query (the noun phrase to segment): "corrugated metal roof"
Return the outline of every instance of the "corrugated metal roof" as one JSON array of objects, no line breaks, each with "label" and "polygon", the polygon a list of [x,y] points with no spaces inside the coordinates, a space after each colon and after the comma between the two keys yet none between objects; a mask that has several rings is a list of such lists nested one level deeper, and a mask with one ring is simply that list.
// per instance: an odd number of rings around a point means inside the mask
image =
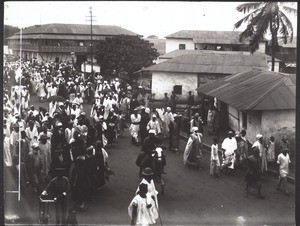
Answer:
[{"label": "corrugated metal roof", "polygon": [[[22,34],[25,36],[29,34],[53,34],[58,35],[56,34],[78,35],[89,35],[91,31],[90,30],[90,25],[78,24],[62,24],[55,23],[51,24],[35,25],[22,30]],[[104,36],[119,35],[123,34],[124,35],[139,35],[133,32],[117,26],[99,25],[93,25],[93,33],[95,36],[100,35]],[[16,35],[20,34],[19,33],[19,32],[15,34]]]},{"label": "corrugated metal roof", "polygon": [[272,110],[295,109],[296,95],[295,75],[290,75],[269,71],[265,71],[254,69],[221,78],[215,81],[202,86],[197,89],[199,92],[209,96],[215,97],[218,99],[239,110]]},{"label": "corrugated metal roof", "polygon": [[[250,52],[240,51],[224,51],[206,50],[175,50],[159,57],[161,59],[171,59],[180,56],[190,54],[200,54],[198,55],[205,54],[217,54],[236,55],[252,55]],[[253,55],[262,55],[262,56],[266,57],[267,61],[271,61],[271,56],[268,55],[263,53],[258,52],[254,52]],[[276,62],[278,62],[282,61],[276,58],[275,59]]]},{"label": "corrugated metal roof", "polygon": [[175,33],[169,35],[164,38],[173,38],[192,39],[196,43],[209,43],[230,44],[247,44],[249,40],[246,40],[242,42],[239,41],[239,36],[241,32],[237,31],[212,31],[192,30],[182,30]]},{"label": "corrugated metal roof", "polygon": [[[23,39],[47,39],[70,40],[90,40],[91,35],[79,35],[73,34],[69,35],[51,34],[30,34],[25,35],[27,36],[23,36]],[[20,37],[19,35],[15,35],[8,38],[6,39],[20,39]],[[103,39],[103,36],[93,36],[93,40],[98,40]]]},{"label": "corrugated metal roof", "polygon": [[268,68],[267,62],[265,57],[261,55],[233,55],[223,54],[212,53],[208,54],[191,54],[179,56],[169,60],[143,69],[143,71],[157,71],[172,72],[195,73],[204,73],[227,74],[233,74],[252,69],[253,68],[257,68],[267,70]]}]

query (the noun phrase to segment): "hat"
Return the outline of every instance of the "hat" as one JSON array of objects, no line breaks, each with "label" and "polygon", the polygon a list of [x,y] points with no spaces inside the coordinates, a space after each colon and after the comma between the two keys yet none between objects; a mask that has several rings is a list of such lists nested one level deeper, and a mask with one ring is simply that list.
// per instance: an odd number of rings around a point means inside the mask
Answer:
[{"label": "hat", "polygon": [[199,117],[199,113],[195,113],[194,116],[195,117]]},{"label": "hat", "polygon": [[59,122],[56,122],[55,126],[58,127],[62,126],[62,123],[58,121]]},{"label": "hat", "polygon": [[257,134],[256,137],[256,139],[259,139],[263,137],[261,134]]},{"label": "hat", "polygon": [[147,109],[146,107],[145,112],[149,114],[150,113],[150,109],[148,107]]},{"label": "hat", "polygon": [[147,167],[143,169],[142,174],[143,175],[148,176],[149,175],[153,175],[153,172],[151,168],[149,167]]},{"label": "hat", "polygon": [[149,135],[150,133],[155,134],[155,130],[154,129],[150,129],[149,131]]},{"label": "hat", "polygon": [[156,118],[156,114],[154,114],[151,116]]},{"label": "hat", "polygon": [[231,131],[228,131],[228,135],[233,135],[233,131],[229,130]]},{"label": "hat", "polygon": [[38,149],[39,148],[39,144],[38,143],[34,143],[34,145],[33,143],[31,147],[34,149]]},{"label": "hat", "polygon": [[172,108],[168,107],[165,109],[170,112],[172,110],[170,109]]},{"label": "hat", "polygon": [[82,112],[79,114],[85,116],[87,114],[84,112]]}]

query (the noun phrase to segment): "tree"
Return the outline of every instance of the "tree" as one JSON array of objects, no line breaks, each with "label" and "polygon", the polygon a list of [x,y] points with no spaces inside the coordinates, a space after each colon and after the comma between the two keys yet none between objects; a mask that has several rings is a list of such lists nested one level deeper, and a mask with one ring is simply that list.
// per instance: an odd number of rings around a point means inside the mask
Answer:
[{"label": "tree", "polygon": [[4,44],[7,45],[7,41],[6,38],[7,38],[14,35],[16,33],[20,31],[21,30],[17,27],[15,27],[8,25],[4,25]]},{"label": "tree", "polygon": [[281,35],[285,44],[287,43],[288,37],[291,43],[293,39],[293,27],[291,22],[284,12],[296,14],[297,10],[292,8],[288,6],[283,2],[255,2],[251,3],[245,3],[236,7],[237,11],[249,14],[237,22],[234,26],[234,28],[239,28],[242,23],[248,22],[247,28],[239,35],[240,41],[250,38],[250,42],[249,45],[251,53],[255,52],[259,47],[259,42],[264,39],[264,35],[269,31],[271,35],[272,61],[272,71],[274,71],[275,54],[276,48],[278,45],[278,35]]},{"label": "tree", "polygon": [[153,64],[153,60],[155,60],[159,55],[157,51],[152,44],[147,41],[142,39],[138,36],[118,35],[119,36],[109,37],[104,40],[100,40],[96,45],[95,57],[97,61],[101,66],[101,73],[105,76],[109,76],[113,74],[117,74],[118,75],[122,72],[128,73],[132,80],[134,77],[134,72],[140,70],[144,67],[147,67]]}]

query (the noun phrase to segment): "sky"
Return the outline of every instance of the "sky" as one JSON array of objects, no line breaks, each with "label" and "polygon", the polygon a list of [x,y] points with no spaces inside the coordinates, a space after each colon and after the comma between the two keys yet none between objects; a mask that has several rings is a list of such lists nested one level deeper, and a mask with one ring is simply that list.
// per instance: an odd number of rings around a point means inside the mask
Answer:
[{"label": "sky", "polygon": [[[89,7],[91,6],[96,21],[92,23],[99,25],[112,25],[119,26],[126,29],[144,36],[155,35],[161,38],[181,30],[203,30],[232,31],[235,23],[240,19],[244,17],[244,14],[237,11],[235,7],[243,2],[175,2],[157,1],[153,2],[141,1],[120,1],[122,2],[114,1],[52,1],[36,1],[32,2],[28,1],[20,1],[18,2],[4,2],[4,24],[15,26],[22,28],[38,24],[57,23],[84,24],[88,24]],[[297,34],[297,16],[289,16],[290,19],[293,24],[295,34]],[[242,31],[247,25],[243,25],[236,31]],[[291,7],[297,8],[297,3]]]}]

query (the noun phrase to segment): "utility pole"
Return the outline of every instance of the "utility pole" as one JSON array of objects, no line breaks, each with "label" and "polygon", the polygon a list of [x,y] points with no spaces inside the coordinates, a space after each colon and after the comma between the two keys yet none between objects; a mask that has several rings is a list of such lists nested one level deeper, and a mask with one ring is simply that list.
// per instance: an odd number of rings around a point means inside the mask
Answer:
[{"label": "utility pole", "polygon": [[89,16],[85,16],[89,18],[90,19],[86,20],[90,22],[90,26],[91,32],[90,30],[91,38],[90,48],[91,60],[91,73],[93,81],[94,83],[95,78],[94,80],[93,64],[93,33],[92,26],[93,26],[92,22],[97,20],[92,19],[96,17],[94,16],[93,16],[92,12],[92,8],[90,5],[89,11],[90,15]]}]

